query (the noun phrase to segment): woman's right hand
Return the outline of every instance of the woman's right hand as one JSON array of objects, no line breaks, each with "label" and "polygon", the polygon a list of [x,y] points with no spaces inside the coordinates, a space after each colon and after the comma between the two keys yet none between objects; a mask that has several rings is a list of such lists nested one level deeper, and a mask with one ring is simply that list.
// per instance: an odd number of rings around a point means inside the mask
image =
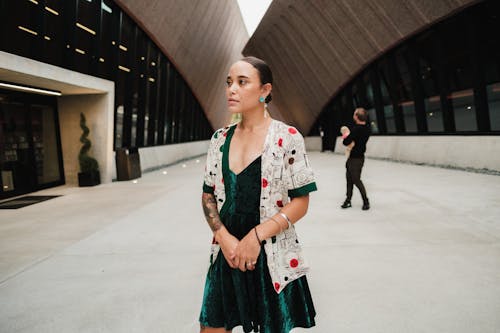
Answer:
[{"label": "woman's right hand", "polygon": [[237,268],[235,261],[235,251],[239,243],[239,240],[228,232],[226,228],[222,228],[216,232],[215,238],[217,242],[220,246],[222,252],[228,264],[232,268]]}]

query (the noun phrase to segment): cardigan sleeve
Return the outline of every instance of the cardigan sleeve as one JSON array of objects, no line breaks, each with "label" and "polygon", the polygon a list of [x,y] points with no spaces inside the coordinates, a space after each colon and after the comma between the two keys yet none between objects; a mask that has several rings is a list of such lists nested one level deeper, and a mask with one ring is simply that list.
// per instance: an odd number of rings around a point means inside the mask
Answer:
[{"label": "cardigan sleeve", "polygon": [[314,174],[310,164],[308,160],[303,137],[295,128],[289,127],[288,129],[287,142],[284,165],[285,165],[285,174],[288,192],[289,197],[293,198],[303,196],[317,190]]},{"label": "cardigan sleeve", "polygon": [[221,131],[216,131],[213,135],[208,149],[206,162],[204,174],[203,189],[203,193],[209,193],[213,194],[214,192],[215,179],[216,169],[217,171],[216,164],[216,154],[215,150],[217,149],[217,138]]}]

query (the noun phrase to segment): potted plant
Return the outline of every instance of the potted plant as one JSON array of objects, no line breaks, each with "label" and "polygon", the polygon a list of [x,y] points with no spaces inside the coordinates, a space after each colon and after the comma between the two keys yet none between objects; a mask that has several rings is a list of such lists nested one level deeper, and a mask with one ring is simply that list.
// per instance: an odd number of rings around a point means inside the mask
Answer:
[{"label": "potted plant", "polygon": [[100,176],[98,164],[97,160],[93,158],[88,155],[91,146],[91,142],[88,138],[89,133],[89,129],[86,125],[86,118],[82,112],[80,115],[80,126],[83,132],[79,140],[84,144],[81,148],[78,156],[80,168],[78,175],[79,186],[94,186],[100,184]]}]

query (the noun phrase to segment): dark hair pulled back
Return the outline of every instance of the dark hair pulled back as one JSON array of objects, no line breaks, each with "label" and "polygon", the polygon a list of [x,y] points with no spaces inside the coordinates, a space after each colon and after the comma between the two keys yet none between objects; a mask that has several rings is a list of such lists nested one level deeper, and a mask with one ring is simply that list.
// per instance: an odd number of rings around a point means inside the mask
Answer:
[{"label": "dark hair pulled back", "polygon": [[[241,60],[250,64],[258,71],[260,79],[262,85],[269,83],[272,84],[273,82],[273,78],[271,70],[267,63],[263,61],[263,60],[256,57],[250,56],[241,59]],[[271,102],[272,98],[271,93],[265,98],[265,103],[267,103]]]}]

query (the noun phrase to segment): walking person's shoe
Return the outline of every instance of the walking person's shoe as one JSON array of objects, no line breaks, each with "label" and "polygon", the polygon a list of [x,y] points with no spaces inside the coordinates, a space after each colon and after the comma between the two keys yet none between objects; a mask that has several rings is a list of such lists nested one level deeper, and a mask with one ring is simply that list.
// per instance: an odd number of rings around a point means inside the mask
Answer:
[{"label": "walking person's shoe", "polygon": [[362,208],[362,210],[368,210],[370,209],[370,205],[368,199],[366,200],[364,200]]},{"label": "walking person's shoe", "polygon": [[343,208],[343,209],[352,207],[350,200],[345,200],[343,204],[342,203],[341,208]]}]

